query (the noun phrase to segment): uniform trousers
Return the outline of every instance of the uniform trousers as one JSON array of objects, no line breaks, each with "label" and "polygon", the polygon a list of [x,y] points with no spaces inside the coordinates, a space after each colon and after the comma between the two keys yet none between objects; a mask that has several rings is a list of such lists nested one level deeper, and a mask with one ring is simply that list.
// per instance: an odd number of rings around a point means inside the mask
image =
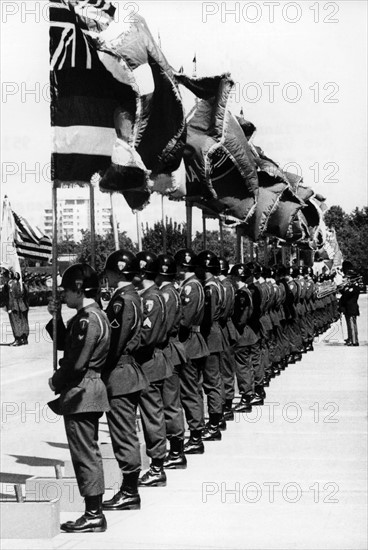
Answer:
[{"label": "uniform trousers", "polygon": [[207,402],[208,412],[210,416],[216,415],[214,418],[217,422],[217,415],[221,415],[219,416],[218,421],[220,420],[223,410],[223,388],[220,370],[220,352],[212,352],[211,354],[203,359],[202,381],[202,387],[207,397]]},{"label": "uniform trousers", "polygon": [[164,380],[162,397],[164,408],[164,413],[166,428],[166,435],[169,440],[172,438],[184,439],[185,430],[183,410],[181,406],[180,391],[180,376],[179,374],[182,366],[178,365],[173,367],[173,374]]},{"label": "uniform trousers", "polygon": [[254,371],[251,359],[251,348],[254,346],[257,347],[255,343],[253,346],[236,346],[234,347],[235,361],[235,371],[239,392],[242,396],[247,395],[252,395],[254,392]]},{"label": "uniform trousers", "polygon": [[163,398],[163,388],[165,379],[150,382],[149,386],[141,392],[139,400],[139,405],[143,430],[146,446],[146,452],[149,457],[153,459],[162,460],[166,458],[166,433]]},{"label": "uniform trousers", "polygon": [[235,391],[234,388],[234,376],[236,368],[235,363],[234,353],[234,349],[232,346],[228,346],[221,354],[221,365],[220,363],[222,382],[223,380],[223,392],[224,390],[223,403],[227,400],[233,400]]},{"label": "uniform trousers", "polygon": [[347,324],[348,340],[352,342],[354,344],[358,343],[358,338],[357,321],[356,316],[351,316],[345,315],[346,323]]},{"label": "uniform trousers", "polygon": [[200,390],[200,375],[203,358],[197,359],[193,359],[187,358],[187,363],[182,366],[179,373],[180,377],[181,402],[190,431],[201,431],[204,427],[204,420],[203,399]]},{"label": "uniform trousers", "polygon": [[136,414],[141,392],[136,392],[131,394],[118,396],[110,398],[110,410],[107,414],[108,424],[111,436],[113,451],[120,468],[124,474],[139,472],[141,468],[140,443],[137,434]]},{"label": "uniform trousers", "polygon": [[72,461],[80,493],[82,497],[94,496],[103,494],[105,489],[104,482],[103,464],[100,450],[98,444],[98,429],[99,419],[103,413],[99,412],[84,413],[65,415],[64,420],[65,428]]}]

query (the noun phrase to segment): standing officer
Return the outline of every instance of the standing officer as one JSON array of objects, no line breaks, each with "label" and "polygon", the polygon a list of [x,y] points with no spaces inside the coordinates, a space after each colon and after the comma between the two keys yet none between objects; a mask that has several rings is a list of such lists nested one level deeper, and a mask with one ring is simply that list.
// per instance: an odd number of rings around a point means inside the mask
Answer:
[{"label": "standing officer", "polygon": [[349,346],[359,346],[357,325],[356,318],[360,314],[359,309],[358,300],[360,292],[356,274],[352,269],[347,272],[347,284],[343,287],[339,304],[339,309],[345,316],[348,334],[348,338],[345,344]]},{"label": "standing officer", "polygon": [[187,462],[184,452],[184,437],[185,431],[183,410],[181,406],[180,397],[180,372],[186,361],[185,347],[179,340],[178,335],[182,312],[181,302],[179,294],[174,285],[174,281],[177,275],[177,267],[174,259],[171,255],[163,254],[158,256],[158,274],[156,281],[165,299],[167,315],[167,344],[163,351],[166,359],[173,369],[172,375],[165,379],[163,386],[163,396],[164,411],[166,426],[166,436],[170,443],[170,450],[164,462],[164,467],[168,469],[185,469],[187,466]]},{"label": "standing officer", "polygon": [[224,388],[225,399],[224,408],[224,420],[234,420],[234,415],[232,408],[232,403],[234,396],[234,383],[235,363],[233,351],[233,347],[237,341],[237,333],[232,320],[235,298],[235,288],[228,278],[229,268],[229,263],[225,258],[219,257],[220,267],[220,273],[219,278],[224,290],[224,306],[220,320],[220,324],[223,334],[224,344],[225,348],[221,355],[221,372]]},{"label": "standing officer", "polygon": [[203,284],[205,296],[204,314],[201,326],[201,332],[204,337],[208,347],[210,355],[205,358],[203,369],[203,389],[207,396],[207,400],[209,416],[209,421],[202,433],[202,440],[209,441],[222,440],[222,435],[219,427],[223,414],[223,389],[220,368],[221,354],[224,350],[223,337],[219,322],[222,313],[223,305],[222,298],[223,290],[215,276],[219,274],[220,264],[216,255],[210,251],[206,250],[199,253],[197,257],[197,265],[203,275]]},{"label": "standing officer", "polygon": [[142,317],[140,297],[132,283],[134,276],[139,272],[138,263],[133,253],[127,250],[119,250],[114,252],[107,258],[105,269],[109,286],[116,289],[108,305],[106,312],[111,328],[111,341],[110,348],[103,374],[103,379],[107,387],[111,411],[107,413],[107,418],[114,452],[123,476],[122,486],[113,498],[103,503],[103,509],[108,510],[131,510],[140,508],[140,497],[138,493],[138,480],[141,467],[140,445],[137,434],[136,414],[141,391],[147,387],[148,383],[140,367],[133,358],[133,354],[140,344],[140,334],[142,322]]},{"label": "standing officer", "polygon": [[190,432],[190,437],[184,447],[185,454],[203,454],[205,449],[202,440],[202,431],[204,427],[204,416],[202,390],[200,386],[200,377],[203,366],[204,358],[209,355],[208,347],[200,331],[200,327],[203,319],[205,298],[202,284],[195,274],[197,263],[197,257],[191,249],[180,249],[174,257],[177,264],[181,281],[180,294],[182,306],[182,316],[179,331],[179,339],[184,345],[186,353],[186,363],[180,371],[181,400]]},{"label": "standing officer", "polygon": [[142,301],[143,315],[139,347],[134,353],[135,358],[140,365],[150,384],[140,393],[139,404],[147,454],[151,459],[151,465],[149,470],[139,478],[139,486],[165,486],[167,481],[165,472],[163,467],[166,456],[166,434],[163,397],[164,380],[172,375],[172,366],[168,364],[167,360],[163,354],[163,350],[167,344],[167,314],[165,300],[161,292],[154,282],[159,272],[159,265],[156,254],[149,251],[143,251],[138,253],[136,257],[140,265],[140,296]]},{"label": "standing officer", "polygon": [[[105,364],[110,342],[110,326],[107,318],[96,302],[99,286],[97,274],[88,264],[75,264],[66,270],[62,277],[63,299],[68,307],[76,309],[77,313],[68,323],[66,327],[62,321],[59,302],[50,301],[49,312],[57,311],[58,318],[57,345],[58,349],[64,350],[64,357],[59,361],[60,366],[49,380],[49,386],[59,397],[48,404],[55,414],[63,415],[69,447],[77,481],[81,495],[85,498],[85,513],[75,521],[70,521],[61,525],[62,530],[73,533],[105,531],[107,527],[105,517],[102,511],[102,496],[104,492],[104,478],[101,454],[98,445],[98,426],[100,416],[109,410],[109,406],[106,388],[101,379],[101,370]],[[45,327],[52,337],[52,321]]]}]

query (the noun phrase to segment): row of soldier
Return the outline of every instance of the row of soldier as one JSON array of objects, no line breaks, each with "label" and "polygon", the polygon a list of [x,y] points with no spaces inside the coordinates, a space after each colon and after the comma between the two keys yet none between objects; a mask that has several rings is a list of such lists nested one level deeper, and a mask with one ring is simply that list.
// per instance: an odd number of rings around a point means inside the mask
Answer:
[{"label": "row of soldier", "polygon": [[[300,360],[303,353],[313,350],[313,337],[325,331],[338,316],[334,286],[328,281],[319,284],[319,293],[309,268],[291,270],[281,265],[276,268],[262,268],[258,263],[236,264],[230,269],[227,261],[206,250],[196,255],[187,248],[173,256],[143,251],[135,255],[126,250],[115,251],[106,260],[105,273],[110,287],[116,289],[104,314],[98,306],[98,276],[87,264],[75,264],[64,273],[61,284],[64,290],[64,302],[78,311],[66,328],[62,322],[59,302],[50,302],[48,310],[58,318],[58,349],[64,349],[64,357],[48,385],[61,397],[48,404],[56,413],[64,415],[67,438],[80,491],[86,502],[86,511],[77,521],[63,524],[62,529],[69,532],[104,531],[106,527],[105,511],[140,509],[139,487],[165,486],[167,482],[165,470],[187,468],[186,454],[203,454],[207,442],[220,441],[227,422],[234,419],[234,412],[250,412],[254,406],[263,406],[266,386],[290,364]],[[104,486],[101,456],[97,443],[98,419],[106,412],[114,453],[122,473],[122,486],[112,499],[103,501]],[[139,408],[147,454],[151,460],[150,469],[141,476],[140,446],[135,426]],[[236,385],[241,396],[240,402],[233,406]],[[185,442],[185,422],[190,430],[190,438]],[[47,328],[52,333],[51,322]]]}]

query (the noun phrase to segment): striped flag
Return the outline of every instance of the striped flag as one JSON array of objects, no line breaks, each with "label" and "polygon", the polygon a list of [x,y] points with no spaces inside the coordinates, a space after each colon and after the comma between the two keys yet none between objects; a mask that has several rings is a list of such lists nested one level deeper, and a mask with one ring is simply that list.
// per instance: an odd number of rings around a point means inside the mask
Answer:
[{"label": "striped flag", "polygon": [[15,245],[19,257],[23,258],[27,258],[35,260],[50,260],[52,253],[52,242],[50,238],[42,233],[39,228],[33,226],[24,218],[12,211],[16,229],[15,238]]},{"label": "striped flag", "polygon": [[14,216],[13,218],[10,202],[7,196],[4,197],[2,212],[1,237],[0,248],[0,267],[13,270],[14,272],[21,273],[19,258],[15,244],[15,240],[16,230]]}]

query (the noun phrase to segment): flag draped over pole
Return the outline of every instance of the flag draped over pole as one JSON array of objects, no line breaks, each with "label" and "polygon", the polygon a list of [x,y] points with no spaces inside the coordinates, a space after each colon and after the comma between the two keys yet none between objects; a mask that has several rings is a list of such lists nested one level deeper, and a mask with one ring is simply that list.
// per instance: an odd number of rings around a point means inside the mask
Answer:
[{"label": "flag draped over pole", "polygon": [[16,234],[16,229],[15,222],[9,199],[6,195],[4,198],[2,212],[1,238],[0,259],[0,267],[13,270],[21,275],[21,271],[19,259],[15,242]]},{"label": "flag draped over pole", "polygon": [[33,226],[24,218],[20,216],[13,211],[13,215],[16,227],[15,243],[18,254],[19,257],[28,258],[35,260],[44,260],[49,261],[52,254],[52,243],[51,239],[40,231],[37,227]]}]

